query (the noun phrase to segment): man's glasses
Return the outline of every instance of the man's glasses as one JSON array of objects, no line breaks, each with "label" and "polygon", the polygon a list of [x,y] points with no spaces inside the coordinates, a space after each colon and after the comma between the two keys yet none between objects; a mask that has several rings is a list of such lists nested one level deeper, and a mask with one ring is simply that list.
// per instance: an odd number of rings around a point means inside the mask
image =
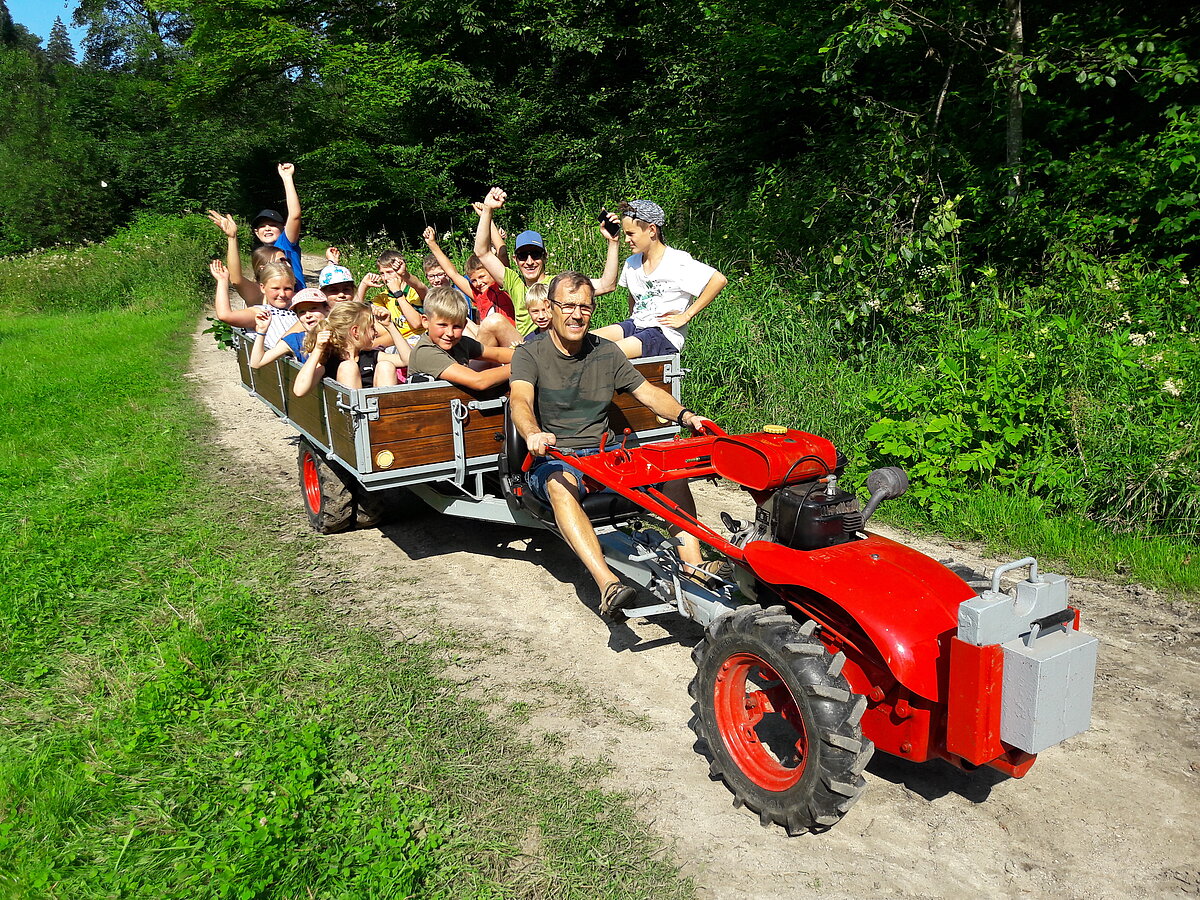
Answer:
[{"label": "man's glasses", "polygon": [[565,304],[558,301],[550,301],[566,315],[572,315],[577,313],[586,317],[591,315],[594,311],[595,307],[591,305],[573,304]]},{"label": "man's glasses", "polygon": [[515,255],[518,261],[524,261],[528,259],[539,260],[544,259],[545,253],[541,248],[532,247],[534,248],[523,248],[516,251]]}]

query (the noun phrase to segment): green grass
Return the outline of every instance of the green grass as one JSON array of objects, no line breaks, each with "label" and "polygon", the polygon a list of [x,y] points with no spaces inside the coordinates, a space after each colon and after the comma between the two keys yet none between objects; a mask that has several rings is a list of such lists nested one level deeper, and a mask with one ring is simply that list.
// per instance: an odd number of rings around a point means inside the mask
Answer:
[{"label": "green grass", "polygon": [[[220,484],[206,417],[182,380],[200,295],[190,274],[202,272],[202,257],[159,272],[158,303],[135,304],[124,294],[106,310],[69,296],[66,310],[3,316],[0,331],[10,375],[0,383],[0,586],[0,897],[574,897],[687,896],[690,891],[622,799],[595,789],[601,763],[553,760],[499,727],[437,674],[470,640],[461,635],[385,648],[371,632],[350,628],[329,607],[340,577],[314,562],[315,537],[280,533],[278,509],[254,503],[252,475]],[[0,284],[35,281],[37,258],[0,262]],[[121,260],[93,247],[90,266],[120,268]]]}]

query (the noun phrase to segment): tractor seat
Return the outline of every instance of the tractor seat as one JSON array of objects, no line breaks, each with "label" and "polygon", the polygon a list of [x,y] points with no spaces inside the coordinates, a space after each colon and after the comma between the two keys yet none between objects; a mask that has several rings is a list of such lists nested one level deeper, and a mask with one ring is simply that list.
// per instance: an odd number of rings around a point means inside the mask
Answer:
[{"label": "tractor seat", "polygon": [[[540,520],[550,523],[554,522],[553,510],[548,502],[541,500],[528,486],[526,475],[522,470],[528,451],[525,440],[511,420],[510,408],[506,403],[504,427],[504,448],[500,456],[501,472],[509,492],[516,495],[521,507]],[[642,508],[631,500],[609,489],[584,495],[581,506],[594,526],[614,525],[632,518],[642,512]]]}]

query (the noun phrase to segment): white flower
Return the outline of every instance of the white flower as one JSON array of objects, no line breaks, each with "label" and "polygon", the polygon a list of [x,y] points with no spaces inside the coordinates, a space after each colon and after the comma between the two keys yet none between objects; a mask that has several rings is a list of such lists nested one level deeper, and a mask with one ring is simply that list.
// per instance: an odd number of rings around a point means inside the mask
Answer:
[{"label": "white flower", "polygon": [[1183,286],[1186,286],[1190,284],[1190,282],[1186,274],[1181,274],[1180,278],[1178,283]]},{"label": "white flower", "polygon": [[452,236],[452,232],[448,231],[443,234],[442,239],[443,242],[447,242],[451,240]]},{"label": "white flower", "polygon": [[1108,279],[1106,286],[1109,290],[1116,291],[1120,289],[1120,282],[1115,276]]},{"label": "white flower", "polygon": [[1135,346],[1146,346],[1146,335],[1134,333],[1129,335],[1130,342]]},{"label": "white flower", "polygon": [[1175,384],[1173,380],[1169,379],[1162,384],[1162,391],[1172,397],[1179,397],[1182,393],[1181,389]]},{"label": "white flower", "polygon": [[875,310],[879,310],[882,304],[881,301],[878,297],[872,297],[867,301],[867,305],[870,309]]}]

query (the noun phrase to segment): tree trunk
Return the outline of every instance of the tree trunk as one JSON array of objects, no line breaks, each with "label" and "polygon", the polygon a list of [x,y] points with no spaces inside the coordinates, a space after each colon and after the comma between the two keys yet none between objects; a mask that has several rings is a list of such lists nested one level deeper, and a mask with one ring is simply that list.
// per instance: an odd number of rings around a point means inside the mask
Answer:
[{"label": "tree trunk", "polygon": [[1024,64],[1024,45],[1022,7],[1022,0],[1006,0],[1006,8],[1009,14],[1009,55],[1011,63],[1009,86],[1009,107],[1007,121],[1006,148],[1006,162],[1010,178],[1009,193],[1014,196],[1021,190],[1023,179],[1020,166],[1023,146],[1023,95],[1021,87]]}]

